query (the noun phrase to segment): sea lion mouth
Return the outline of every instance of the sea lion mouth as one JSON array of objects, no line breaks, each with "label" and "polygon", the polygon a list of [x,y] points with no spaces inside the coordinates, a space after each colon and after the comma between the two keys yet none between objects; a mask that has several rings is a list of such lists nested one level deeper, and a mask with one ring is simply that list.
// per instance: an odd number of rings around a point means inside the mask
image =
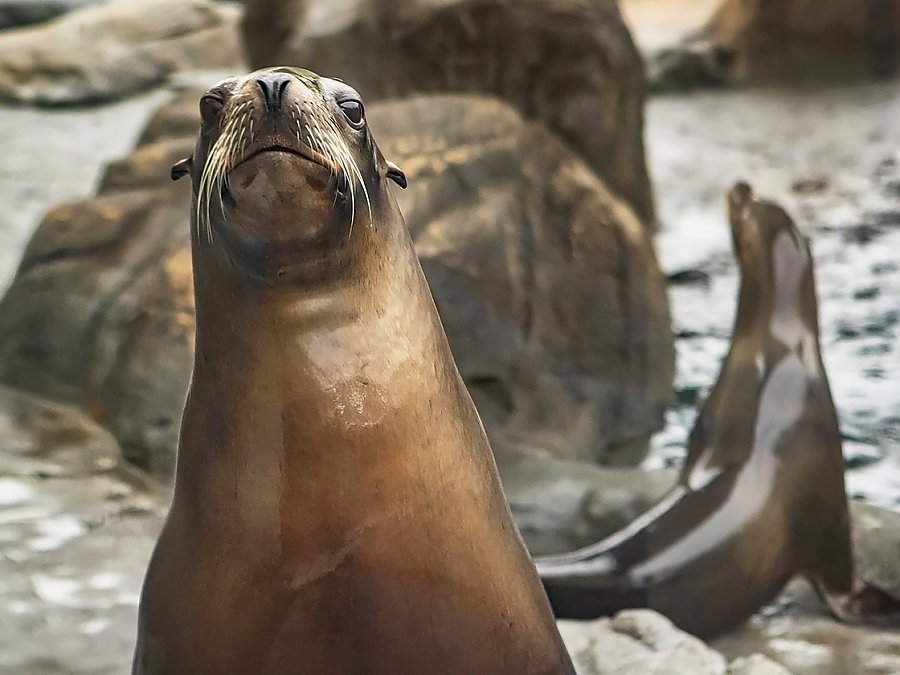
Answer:
[{"label": "sea lion mouth", "polygon": [[245,155],[229,169],[229,173],[233,172],[236,168],[249,161],[261,155],[268,153],[279,153],[290,154],[301,158],[318,165],[334,174],[335,169],[330,164],[325,156],[311,148],[307,147],[294,147],[278,144],[274,144],[259,148]]}]

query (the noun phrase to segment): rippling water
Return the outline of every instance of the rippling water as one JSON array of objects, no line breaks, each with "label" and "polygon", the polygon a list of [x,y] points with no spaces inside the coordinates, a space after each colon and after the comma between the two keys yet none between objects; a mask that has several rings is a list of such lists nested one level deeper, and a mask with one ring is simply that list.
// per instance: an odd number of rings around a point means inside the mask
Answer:
[{"label": "rippling water", "polygon": [[663,227],[655,244],[666,273],[692,268],[709,274],[708,285],[670,286],[677,354],[676,390],[679,404],[669,412],[667,428],[657,437],[654,460],[673,461],[681,455],[700,400],[714,380],[727,347],[736,303],[737,278],[724,211],[724,193],[735,180],[747,179],[761,196],[777,200],[790,211],[812,243],[816,265],[823,352],[844,435],[849,491],[867,501],[900,510],[900,215],[900,85],[892,83],[794,89],[754,89],[662,97],[650,101],[647,113],[647,145]]}]

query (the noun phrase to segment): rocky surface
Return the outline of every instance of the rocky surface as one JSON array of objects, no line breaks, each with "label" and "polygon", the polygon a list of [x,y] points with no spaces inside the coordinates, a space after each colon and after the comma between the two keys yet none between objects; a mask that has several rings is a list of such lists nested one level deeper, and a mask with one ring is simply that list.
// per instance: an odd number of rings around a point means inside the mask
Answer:
[{"label": "rocky surface", "polygon": [[639,673],[643,675],[790,675],[789,671],[776,662],[759,654],[739,658],[729,665],[721,654],[711,649],[698,639],[677,629],[665,617],[648,610],[625,610],[612,618],[589,622],[559,621],[559,627],[579,675],[625,675]]},{"label": "rocky surface", "polygon": [[[659,426],[671,387],[672,357],[664,283],[645,230],[624,203],[612,196],[581,161],[549,134],[497,101],[474,97],[444,96],[373,105],[368,117],[385,154],[405,168],[411,187],[398,195],[461,370],[478,403],[499,455],[527,443],[560,456],[588,458],[607,464],[635,464],[645,456],[649,437]],[[116,434],[128,459],[161,475],[171,474],[179,420],[191,366],[193,324],[188,240],[189,189],[168,179],[168,167],[191,152],[195,136],[168,136],[159,129],[185,130],[195,124],[198,93],[191,91],[165,107],[144,133],[147,143],[103,173],[97,198],[56,208],[48,214],[27,247],[14,282],[0,306],[0,379],[52,398],[79,403]]]},{"label": "rocky surface", "polygon": [[562,457],[591,459],[603,464],[632,465],[646,455],[646,443],[670,397],[670,353],[667,299],[652,246],[638,219],[573,154],[540,126],[525,122],[511,108],[489,99],[448,96],[415,98],[374,108],[369,120],[384,152],[407,171],[411,187],[397,195],[433,292],[458,365],[481,410],[497,453],[522,440]]},{"label": "rocky surface", "polygon": [[113,436],[75,410],[0,387],[0,522],[3,526],[0,541],[0,672],[28,675],[56,674],[100,675],[126,672],[134,637],[137,602],[142,575],[167,502],[167,493],[125,465]]},{"label": "rocky surface", "polygon": [[643,151],[644,76],[642,63],[614,0],[413,0],[314,0],[279,3],[268,0],[248,1],[243,33],[252,67],[297,63],[328,76],[336,76],[359,87],[366,101],[426,92],[456,92],[495,95],[517,108],[522,114],[543,123],[576,150],[615,193],[627,200],[648,227],[654,224],[654,207]]},{"label": "rocky surface", "polygon": [[239,13],[236,8],[206,0],[115,0],[108,4],[84,8],[42,25],[0,32],[0,100],[47,105],[83,103],[120,98],[162,82],[175,71],[193,68],[219,69],[242,69],[237,27]]},{"label": "rocky surface", "polygon": [[783,81],[795,83],[807,81],[847,81],[861,77],[894,75],[900,66],[900,0],[705,0],[689,3],[684,0],[623,0],[623,11],[639,29],[636,36],[647,55],[650,87],[654,91],[674,91],[736,83]]},{"label": "rocky surface", "polygon": [[721,6],[703,32],[711,41],[736,52],[735,71],[743,80],[786,76],[792,80],[820,76],[893,73],[900,64],[900,0],[723,0]]}]

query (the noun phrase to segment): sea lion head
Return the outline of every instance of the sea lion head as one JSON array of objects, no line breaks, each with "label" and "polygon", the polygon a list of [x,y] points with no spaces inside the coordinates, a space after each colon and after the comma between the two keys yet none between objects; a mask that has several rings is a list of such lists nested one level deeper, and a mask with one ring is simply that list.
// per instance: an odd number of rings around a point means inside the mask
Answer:
[{"label": "sea lion head", "polygon": [[360,95],[346,84],[299,68],[277,67],[257,71],[245,76],[225,79],[206,91],[199,101],[201,123],[194,155],[173,165],[172,180],[191,174],[194,197],[193,221],[195,247],[221,247],[230,263],[245,275],[268,284],[327,275],[347,263],[349,241],[354,229],[370,227],[390,179],[406,188],[404,172],[383,157],[371,135]]},{"label": "sea lion head", "polygon": [[793,344],[803,336],[811,334],[818,335],[817,305],[814,288],[813,263],[809,243],[786,211],[776,204],[755,198],[751,186],[740,181],[728,192],[727,205],[735,254],[741,269],[741,296],[738,309],[739,318],[765,325],[769,332],[788,344]]}]

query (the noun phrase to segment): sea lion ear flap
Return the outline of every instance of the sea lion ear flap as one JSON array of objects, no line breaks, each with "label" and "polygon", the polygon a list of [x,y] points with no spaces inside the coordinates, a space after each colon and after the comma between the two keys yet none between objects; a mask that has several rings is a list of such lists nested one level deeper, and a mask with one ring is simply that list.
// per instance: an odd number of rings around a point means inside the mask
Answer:
[{"label": "sea lion ear flap", "polygon": [[407,179],[405,173],[394,163],[390,161],[386,161],[387,169],[387,177],[391,179],[403,189],[406,189],[408,185]]},{"label": "sea lion ear flap", "polygon": [[193,166],[193,157],[190,156],[177,162],[172,166],[170,175],[172,180],[175,181],[191,173]]}]

